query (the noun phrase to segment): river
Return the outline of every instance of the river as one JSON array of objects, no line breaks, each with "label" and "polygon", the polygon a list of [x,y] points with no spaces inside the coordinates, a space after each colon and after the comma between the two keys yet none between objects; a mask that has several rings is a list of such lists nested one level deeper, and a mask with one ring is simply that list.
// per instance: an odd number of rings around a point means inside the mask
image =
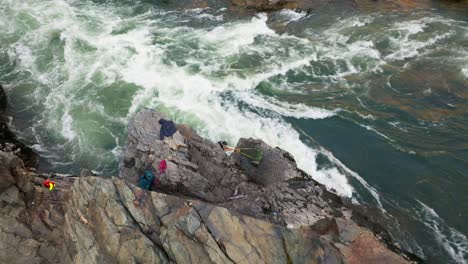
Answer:
[{"label": "river", "polygon": [[396,11],[370,7],[372,2],[361,8],[318,8],[310,12],[285,10],[269,13],[236,12],[222,6],[209,8],[183,8],[171,6],[164,1],[19,0],[0,0],[0,82],[7,90],[14,129],[43,157],[42,170],[77,173],[83,166],[105,175],[116,174],[119,155],[126,139],[127,120],[140,109],[148,107],[164,112],[177,121],[190,124],[202,135],[216,141],[223,139],[234,145],[240,137],[255,137],[291,152],[301,168],[339,194],[386,212],[393,221],[388,228],[403,247],[423,257],[430,263],[467,263],[468,256],[468,3],[462,1],[456,6],[439,6],[430,1],[419,1],[422,5]]}]

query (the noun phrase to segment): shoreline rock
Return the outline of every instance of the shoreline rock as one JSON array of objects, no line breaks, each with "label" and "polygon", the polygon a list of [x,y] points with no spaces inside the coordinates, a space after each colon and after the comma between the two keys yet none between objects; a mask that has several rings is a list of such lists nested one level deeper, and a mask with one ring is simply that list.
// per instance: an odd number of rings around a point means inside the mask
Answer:
[{"label": "shoreline rock", "polygon": [[[253,144],[270,153],[263,158],[277,162],[276,169],[287,168],[282,172],[274,172],[274,179],[268,179],[268,170],[244,172],[242,157],[227,157],[219,146],[197,135],[188,125],[178,125],[178,129],[186,138],[186,146],[174,151],[168,141],[160,141],[158,123],[152,121],[163,116],[147,109],[136,115],[129,124],[129,142],[121,162],[120,177],[97,177],[84,170],[82,176],[41,173],[26,167],[27,153],[33,153],[29,160],[37,159],[37,155],[26,147],[19,151],[1,147],[0,156],[0,262],[6,263],[252,263],[379,263],[383,261],[394,263],[408,263],[421,260],[397,247],[390,248],[390,238],[383,229],[376,233],[365,227],[365,212],[346,206],[346,202],[297,169],[293,158],[285,151],[272,148],[258,140],[246,139],[240,142],[243,146]],[[152,162],[157,164],[157,158],[168,158],[167,177],[151,192],[142,190],[134,185],[140,172]],[[41,185],[46,178],[56,182],[56,189],[50,191]],[[1,144],[17,144],[17,138],[3,136]],[[154,155],[153,159],[148,163],[147,155]],[[262,181],[254,180],[258,172]],[[9,125],[2,123],[5,130]]]}]

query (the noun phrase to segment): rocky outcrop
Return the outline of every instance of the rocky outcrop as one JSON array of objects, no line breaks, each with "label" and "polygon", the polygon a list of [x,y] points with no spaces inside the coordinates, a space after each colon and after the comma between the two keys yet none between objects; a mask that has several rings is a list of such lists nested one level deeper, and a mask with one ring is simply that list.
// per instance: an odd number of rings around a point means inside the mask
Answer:
[{"label": "rocky outcrop", "polygon": [[[14,137],[1,137],[0,157],[0,263],[387,263],[409,263],[412,256],[404,254],[398,247],[390,245],[391,240],[385,232],[367,219],[365,208],[348,204],[297,169],[294,158],[284,150],[270,147],[260,140],[242,139],[238,146],[259,148],[265,153],[262,162],[254,167],[241,155],[226,156],[219,146],[197,135],[188,125],[178,125],[179,139],[167,138],[163,141],[159,140],[159,120],[162,115],[148,109],[136,115],[129,124],[129,141],[121,162],[120,177],[98,177],[84,169],[80,176],[39,173],[29,165],[38,156]],[[153,186],[153,191],[143,190],[135,186],[139,175],[146,169],[157,166],[161,159],[167,160],[168,168],[160,183]],[[50,191],[42,185],[45,178],[56,182],[56,188]],[[0,120],[4,134],[10,133],[5,116]],[[0,99],[0,105],[7,104]]]},{"label": "rocky outcrop", "polygon": [[[394,257],[393,263],[405,262],[403,250],[395,246],[389,234],[377,224],[370,222],[366,214],[370,212],[365,208],[353,204],[326,190],[324,186],[313,180],[306,174],[297,168],[295,161],[291,154],[278,148],[272,148],[260,140],[254,139],[241,139],[237,147],[261,149],[264,155],[260,164],[256,166],[251,164],[248,158],[236,153],[230,156],[226,155],[219,145],[202,138],[186,125],[179,125],[179,130],[186,138],[183,147],[174,147],[170,139],[159,140],[159,120],[165,116],[146,108],[137,114],[129,123],[128,132],[128,141],[120,167],[120,177],[135,185],[145,169],[157,168],[160,160],[166,160],[168,165],[166,174],[161,176],[160,183],[152,186],[154,191],[197,199],[223,207],[235,212],[271,222],[283,227],[296,228],[305,228],[319,235],[339,250],[348,262],[357,261],[385,261]],[[361,247],[364,244],[373,245],[369,248]],[[408,259],[414,256],[408,254]]]},{"label": "rocky outcrop", "polygon": [[[42,180],[50,175],[42,175],[27,171],[24,167],[21,160],[12,153],[0,152],[0,187],[0,209],[2,216],[0,220],[0,263],[7,263],[338,263],[342,262],[342,254],[327,241],[309,229],[289,229],[249,217],[236,214],[226,209],[195,200],[181,198],[160,193],[144,191],[118,178],[58,176],[51,176],[58,186],[52,192],[41,186]],[[133,202],[139,200],[138,206]]]},{"label": "rocky outcrop", "polygon": [[[236,213],[225,208],[199,201],[161,193],[144,191],[118,178],[108,178],[91,176],[77,177],[70,175],[42,175],[26,170],[21,160],[11,152],[0,151],[0,214],[0,263],[7,263],[344,263],[408,263],[404,258],[386,248],[371,232],[345,226],[351,224],[341,220],[335,222],[330,220],[319,221],[313,228],[287,228]],[[353,242],[339,249],[328,238],[332,234]],[[40,185],[45,178],[51,178],[57,185],[56,190],[50,191]]]}]

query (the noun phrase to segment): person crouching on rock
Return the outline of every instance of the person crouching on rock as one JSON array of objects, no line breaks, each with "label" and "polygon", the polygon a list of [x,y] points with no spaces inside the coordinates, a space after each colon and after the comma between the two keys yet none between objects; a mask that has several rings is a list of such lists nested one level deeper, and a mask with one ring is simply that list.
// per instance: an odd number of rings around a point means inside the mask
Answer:
[{"label": "person crouching on rock", "polygon": [[218,143],[219,145],[227,155],[231,155],[235,150],[235,148],[229,147],[227,142],[225,141],[219,141]]}]

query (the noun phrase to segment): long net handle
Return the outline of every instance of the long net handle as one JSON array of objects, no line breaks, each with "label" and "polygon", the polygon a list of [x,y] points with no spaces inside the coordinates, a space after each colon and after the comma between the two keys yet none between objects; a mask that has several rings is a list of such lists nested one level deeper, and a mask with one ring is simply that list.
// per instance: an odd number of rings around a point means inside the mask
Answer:
[{"label": "long net handle", "polygon": [[254,157],[253,157],[247,154],[242,152],[241,150],[255,150],[260,151],[256,148],[236,148],[235,151],[242,155],[247,157],[253,160],[256,158]]},{"label": "long net handle", "polygon": [[240,153],[242,155],[243,155],[253,160],[255,159],[255,158],[247,154],[241,152],[237,152]]},{"label": "long net handle", "polygon": [[242,150],[247,150],[254,149],[259,150],[256,148],[235,148],[227,147],[227,146],[223,148],[226,150],[231,150],[236,152],[240,152]]},{"label": "long net handle", "polygon": [[251,159],[255,159],[255,158],[249,155],[242,152],[242,150],[256,150],[260,151],[256,148],[235,148],[227,147],[228,146],[224,147],[224,150],[233,151],[238,153]]}]

